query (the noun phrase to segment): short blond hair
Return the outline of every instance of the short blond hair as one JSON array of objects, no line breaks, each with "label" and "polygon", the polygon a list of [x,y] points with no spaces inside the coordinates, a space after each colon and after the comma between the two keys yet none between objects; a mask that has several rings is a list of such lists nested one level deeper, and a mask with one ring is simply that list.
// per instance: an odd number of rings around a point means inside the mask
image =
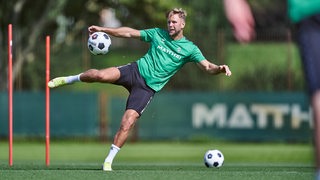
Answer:
[{"label": "short blond hair", "polygon": [[173,15],[178,14],[180,18],[181,18],[185,21],[186,20],[187,12],[181,8],[175,8],[171,10],[166,13],[166,17],[167,19]]}]

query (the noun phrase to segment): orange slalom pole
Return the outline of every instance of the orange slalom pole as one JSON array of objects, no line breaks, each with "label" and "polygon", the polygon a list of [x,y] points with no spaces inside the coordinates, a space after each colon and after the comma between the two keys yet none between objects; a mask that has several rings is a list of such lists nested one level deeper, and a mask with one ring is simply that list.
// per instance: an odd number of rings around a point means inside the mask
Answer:
[{"label": "orange slalom pole", "polygon": [[12,24],[9,24],[8,27],[8,118],[9,130],[8,128],[9,138],[9,166],[12,166],[13,164],[13,100],[13,95],[12,76]]},{"label": "orange slalom pole", "polygon": [[50,79],[50,36],[46,36],[46,85],[45,83],[46,91],[46,166],[49,166],[50,164],[50,91],[48,86],[47,85]]}]

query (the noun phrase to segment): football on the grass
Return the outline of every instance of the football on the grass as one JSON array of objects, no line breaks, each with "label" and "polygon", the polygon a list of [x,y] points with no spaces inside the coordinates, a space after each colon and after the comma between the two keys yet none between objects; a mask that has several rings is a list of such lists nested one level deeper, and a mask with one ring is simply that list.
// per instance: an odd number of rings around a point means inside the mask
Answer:
[{"label": "football on the grass", "polygon": [[103,55],[109,52],[109,48],[111,44],[111,40],[108,34],[107,34],[103,32],[95,32],[89,36],[88,43],[87,43],[89,51],[93,54],[96,55]]},{"label": "football on the grass", "polygon": [[209,150],[205,153],[204,158],[204,163],[206,167],[211,168],[209,167],[217,168],[221,167],[223,165],[224,161],[224,157],[222,153],[220,152],[222,151],[216,150]]}]

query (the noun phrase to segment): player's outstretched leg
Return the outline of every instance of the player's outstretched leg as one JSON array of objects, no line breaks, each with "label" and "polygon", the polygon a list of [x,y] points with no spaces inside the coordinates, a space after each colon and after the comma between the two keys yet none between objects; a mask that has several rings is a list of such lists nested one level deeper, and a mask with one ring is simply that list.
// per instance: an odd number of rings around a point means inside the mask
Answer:
[{"label": "player's outstretched leg", "polygon": [[[116,81],[120,78],[120,70],[116,67],[109,67],[111,68],[101,69],[103,70],[91,69],[86,71],[78,75],[68,76],[63,77],[59,77],[55,78],[48,82],[48,87],[53,88],[59,87],[64,85],[71,84],[75,82],[85,82],[89,83],[94,82],[108,83],[112,83]],[[80,77],[81,75],[81,79],[80,81]]]},{"label": "player's outstretched leg", "polygon": [[58,77],[56,78],[55,78],[49,81],[48,83],[48,87],[50,88],[54,88],[68,84],[66,82],[66,77]]},{"label": "player's outstretched leg", "polygon": [[64,77],[58,77],[53,79],[48,82],[48,87],[50,88],[54,88],[62,86],[69,84],[71,84],[75,82],[80,81],[80,76],[82,74],[77,75]]}]

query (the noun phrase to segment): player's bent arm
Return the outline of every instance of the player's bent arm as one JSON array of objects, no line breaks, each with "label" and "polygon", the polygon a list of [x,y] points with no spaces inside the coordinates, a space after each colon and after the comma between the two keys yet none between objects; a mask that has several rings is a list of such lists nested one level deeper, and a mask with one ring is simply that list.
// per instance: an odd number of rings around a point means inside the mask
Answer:
[{"label": "player's bent arm", "polygon": [[106,33],[112,36],[123,38],[140,38],[140,32],[139,30],[128,27],[111,28],[105,27],[94,26],[90,26],[88,29],[90,33],[96,32],[97,31],[101,31]]},{"label": "player's bent arm", "polygon": [[212,63],[207,60],[203,60],[196,64],[200,67],[200,68],[208,73],[212,74],[216,74],[225,73],[225,75],[230,76],[231,76],[232,73],[231,72],[228,66],[226,65],[217,65]]}]

